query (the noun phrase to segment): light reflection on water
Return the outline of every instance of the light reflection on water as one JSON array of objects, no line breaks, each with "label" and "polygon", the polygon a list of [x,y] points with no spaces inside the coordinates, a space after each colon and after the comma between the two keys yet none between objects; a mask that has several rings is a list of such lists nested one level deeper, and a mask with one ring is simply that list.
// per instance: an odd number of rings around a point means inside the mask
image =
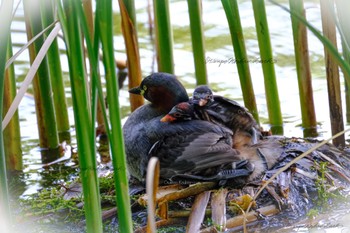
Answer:
[{"label": "light reflection on water", "polygon": [[[284,134],[289,137],[303,137],[303,132],[301,126],[301,116],[299,104],[298,87],[293,53],[294,53],[292,34],[289,14],[267,2],[267,11],[275,62],[275,66],[284,122]],[[42,187],[43,169],[40,152],[38,148],[37,132],[34,105],[31,98],[25,98],[19,109],[25,168],[24,172],[28,174],[26,181],[27,188],[24,194],[34,193]],[[188,27],[189,23],[186,0],[171,2],[171,20],[174,31],[174,48],[175,72],[191,94],[195,85],[194,72],[194,66],[191,48],[191,40]],[[230,60],[234,55],[225,14],[221,7],[220,1],[203,1],[203,17],[205,33],[206,53],[206,58],[221,60]],[[319,125],[320,140],[330,137],[330,132],[327,89],[323,57],[323,45],[309,32],[309,43],[311,67],[313,79],[314,96],[317,120]],[[242,94],[239,82],[236,65],[231,63],[227,64],[212,63],[208,62],[207,66],[209,83],[215,92],[235,100],[243,104]],[[144,5],[137,5],[137,14],[141,61],[144,76],[157,69],[152,66],[153,48],[148,31],[148,16]],[[250,0],[240,1],[240,13],[246,41],[247,52],[250,59],[259,59],[258,44],[256,38],[254,19]],[[261,63],[249,62],[260,117],[264,128],[268,129],[267,119],[268,119]],[[321,28],[319,9],[317,1],[305,1],[307,18],[316,28]],[[129,112],[129,96],[126,83],[120,93],[120,102],[124,123]],[[125,59],[124,46],[124,41],[119,29],[116,29],[115,45],[117,59]],[[18,76],[24,76],[28,67],[28,53],[23,53],[16,64],[16,72]],[[26,36],[21,33],[15,33],[12,40],[17,43],[22,43],[26,42]],[[62,65],[65,73],[68,69],[66,57],[62,55]],[[23,23],[17,22],[13,25],[13,29],[23,29]],[[72,112],[70,108],[70,123],[74,123]],[[67,97],[70,98],[70,88],[66,87]],[[116,16],[116,25],[120,25],[120,17]],[[66,73],[65,80],[66,84],[70,82]],[[60,46],[64,48],[63,42],[59,40]]]}]

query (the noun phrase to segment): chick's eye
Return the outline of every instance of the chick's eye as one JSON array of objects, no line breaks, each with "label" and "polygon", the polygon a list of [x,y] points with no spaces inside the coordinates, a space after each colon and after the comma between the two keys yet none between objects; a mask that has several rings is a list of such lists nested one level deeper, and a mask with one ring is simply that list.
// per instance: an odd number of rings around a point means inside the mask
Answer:
[{"label": "chick's eye", "polygon": [[181,114],[179,113],[174,113],[174,117],[178,117],[176,118],[181,117]]}]

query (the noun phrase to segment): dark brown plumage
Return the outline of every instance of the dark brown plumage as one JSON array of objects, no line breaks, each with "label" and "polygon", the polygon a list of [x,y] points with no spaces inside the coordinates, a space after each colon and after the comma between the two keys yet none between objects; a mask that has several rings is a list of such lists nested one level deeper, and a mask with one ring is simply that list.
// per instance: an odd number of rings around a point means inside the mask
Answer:
[{"label": "dark brown plumage", "polygon": [[260,136],[260,132],[259,127],[250,112],[244,107],[235,101],[229,99],[222,96],[217,95],[213,95],[213,93],[209,87],[204,85],[200,85],[194,90],[193,97],[190,102],[193,103],[196,116],[200,119],[212,122],[216,124],[222,125],[232,130],[234,134],[233,140],[233,144],[234,148],[240,148],[244,146],[251,145],[257,143]]},{"label": "dark brown plumage", "polygon": [[[272,168],[275,165],[283,151],[283,149],[279,142],[274,138],[267,138],[269,139],[262,140],[256,144],[242,147],[236,150],[238,152],[236,157],[242,160],[247,160],[252,166],[253,172],[249,176],[248,180],[252,180],[261,175],[265,171]],[[170,112],[161,119],[162,122],[173,122],[175,125],[180,122],[192,122],[197,120],[194,120],[199,118],[195,110],[195,107],[191,101],[189,102],[183,102],[178,104],[171,109]]]},{"label": "dark brown plumage", "polygon": [[175,124],[159,121],[175,104],[188,101],[188,97],[186,91],[179,81],[172,75],[164,73],[154,73],[143,80],[139,87],[133,88],[130,92],[136,94],[141,94],[152,103],[143,106],[134,111],[128,118],[123,127],[127,159],[128,169],[131,175],[141,181],[145,178],[147,165],[151,156],[159,157],[160,163],[160,175],[162,179],[170,179],[175,176],[185,179],[187,175],[197,175],[204,178],[212,178],[213,181],[218,181],[234,178],[233,172],[226,172],[229,176],[223,176],[215,178],[217,174],[224,170],[228,170],[237,169],[236,162],[243,166],[234,173],[238,176],[248,176],[251,172],[251,167],[240,162],[242,159],[237,157],[238,151],[232,148],[232,131],[228,128],[205,121],[197,120],[181,122]]}]

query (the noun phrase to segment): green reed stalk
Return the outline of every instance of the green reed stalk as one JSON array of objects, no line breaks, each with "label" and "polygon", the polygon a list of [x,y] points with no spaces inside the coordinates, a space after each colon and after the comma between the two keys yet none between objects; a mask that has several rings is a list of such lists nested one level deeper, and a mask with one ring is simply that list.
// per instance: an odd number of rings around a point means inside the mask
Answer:
[{"label": "green reed stalk", "polygon": [[[305,25],[300,22],[297,18],[291,16],[292,25],[294,42],[294,46],[296,65],[296,69],[298,80],[299,90],[300,104],[302,116],[302,125],[304,129],[304,137],[315,136],[317,124],[314,103],[313,94],[310,65],[309,59],[308,48],[307,33]],[[295,12],[295,14],[299,14],[300,16],[305,18],[305,14],[303,0],[289,0],[291,11]]]},{"label": "green reed stalk", "polygon": [[[99,109],[103,122],[107,122],[104,128],[106,134],[111,136],[111,133],[108,121],[103,92],[99,71],[99,59],[98,61],[99,53],[99,25],[97,22],[94,32],[92,26],[95,22],[91,22],[90,13],[86,11],[90,4],[81,6],[78,1],[74,2],[76,11],[79,15],[80,23],[85,40],[86,48],[90,64],[91,76],[91,105],[92,113],[91,111],[92,118],[92,122],[94,122],[98,116]],[[93,127],[91,128],[92,132],[92,141],[95,141],[97,130]],[[96,14],[95,21],[99,22],[98,14]],[[99,100],[99,102],[96,101]]]},{"label": "green reed stalk", "polygon": [[[50,150],[57,149],[59,144],[53,99],[52,96],[53,96],[48,67],[47,59],[43,59],[41,64],[33,81],[33,86],[36,109],[37,118],[40,143],[40,147],[50,149]],[[25,0],[23,1],[28,41],[43,30],[41,18],[39,17],[40,13],[39,11],[40,3],[38,0]],[[30,58],[31,63],[33,62],[44,41],[42,35],[31,45],[29,46]]]},{"label": "green reed stalk", "polygon": [[113,39],[112,0],[102,0],[97,2],[97,12],[99,19],[99,37],[100,35],[103,54],[103,60],[106,76],[107,96],[107,100],[109,104],[109,114],[112,133],[109,136],[114,173],[116,192],[116,198],[118,210],[119,232],[133,232],[131,214],[129,190],[127,174],[125,150],[121,122],[120,110],[118,96],[119,89],[116,74],[114,55]]},{"label": "green reed stalk", "polygon": [[[62,73],[61,63],[59,49],[56,38],[52,43],[47,53],[47,57],[49,65],[50,78],[51,82],[55,112],[58,134],[59,132],[60,141],[68,140],[70,139],[70,135],[69,131],[70,129],[68,113],[68,109],[65,94],[64,85]],[[42,0],[40,2],[40,10],[42,18],[43,26],[47,27],[54,22],[54,13],[53,8],[54,6],[52,1]],[[49,31],[45,33],[46,37],[50,32]]]},{"label": "green reed stalk", "polygon": [[[86,18],[87,28],[88,26],[88,33],[90,39],[91,37],[91,43],[94,43],[94,35],[95,31],[94,26],[94,15],[92,7],[92,2],[93,1],[89,0],[87,1],[83,1],[82,3],[83,7],[83,11]],[[104,104],[104,100],[101,104],[101,102],[97,102],[97,106],[96,119],[98,125],[97,128],[98,133],[102,135],[102,134],[106,134],[106,128],[103,114],[102,105]],[[92,77],[94,75],[93,66],[90,66],[90,73]],[[98,71],[98,67],[96,67],[96,75],[98,79],[100,79],[100,75]],[[96,56],[96,62],[98,58],[98,52],[93,56]],[[96,79],[92,78],[92,82]],[[96,46],[98,50],[98,45],[96,45]]]},{"label": "green reed stalk", "polygon": [[[18,111],[17,110],[6,127],[3,132],[4,136],[4,146],[6,157],[6,163],[8,171],[21,171],[23,168],[23,164],[21,144],[20,126],[19,121]],[[10,108],[11,104],[17,93],[15,75],[14,65],[12,63],[5,73],[4,94],[4,116],[8,109]],[[13,57],[11,42],[11,38],[9,38],[9,45],[7,49],[7,58]]]},{"label": "green reed stalk", "polygon": [[174,69],[173,46],[173,41],[172,30],[170,21],[169,2],[168,0],[153,0],[154,14],[155,33],[156,37],[156,48],[157,54],[158,72],[165,72],[169,73],[174,74]]},{"label": "green reed stalk", "polygon": [[269,121],[271,125],[271,130],[273,134],[283,134],[283,123],[280,105],[278,90],[275,71],[274,66],[274,62],[270,38],[266,13],[265,5],[264,1],[260,0],[252,0],[256,29],[260,52],[262,66],[264,77],[266,98],[269,118]]},{"label": "green reed stalk", "polygon": [[208,83],[207,77],[207,73],[205,56],[204,41],[202,21],[202,14],[201,1],[197,0],[187,0],[188,6],[190,23],[191,35],[193,54],[195,68],[195,72],[196,80],[197,85],[203,85]]},{"label": "green reed stalk", "polygon": [[[12,19],[13,1],[9,0],[7,1],[2,1],[0,8],[0,19],[1,23],[0,32],[0,54],[3,54],[0,57],[0,115],[2,120],[3,112],[3,104],[4,90],[5,72],[6,56],[3,55],[7,53],[7,48],[9,40],[10,33],[11,17]],[[5,231],[10,229],[7,229],[10,224],[10,219],[11,214],[10,209],[8,187],[7,178],[6,161],[4,147],[3,132],[2,123],[0,126],[0,213],[2,216],[3,226],[2,226]]]},{"label": "green reed stalk", "polygon": [[79,19],[80,14],[77,13],[77,9],[75,1],[63,0],[64,13],[61,8],[60,1],[56,0],[59,6],[59,14],[60,20],[63,25],[65,40],[67,48],[67,52],[69,67],[72,92],[72,98],[75,122],[78,149],[80,172],[83,187],[84,203],[87,232],[92,233],[102,232],[102,224],[99,185],[97,176],[96,151],[94,132],[94,125],[92,120],[91,107],[85,74],[82,40],[79,20],[86,20],[84,19]]},{"label": "green reed stalk", "polygon": [[[341,98],[340,81],[338,67],[337,63],[333,59],[325,47],[325,60],[327,80],[328,98],[329,102],[330,116],[332,136],[344,130],[343,116]],[[334,18],[331,12],[335,12],[334,5],[327,1],[321,1],[321,15],[323,32],[324,36],[328,38],[335,47],[337,47],[336,38],[336,31]],[[339,137],[333,140],[333,144],[337,146],[345,146],[345,138],[344,134]]]},{"label": "green reed stalk", "polygon": [[[139,51],[137,35],[136,26],[136,16],[131,14],[135,14],[135,11],[132,0],[118,0],[119,3],[122,21],[122,29],[126,48],[127,60],[128,71],[129,83],[129,89],[140,85],[142,78],[142,73],[141,68]],[[133,111],[144,104],[144,100],[142,96],[129,94],[131,111]]]},{"label": "green reed stalk", "polygon": [[254,117],[258,124],[259,122],[259,118],[253,86],[250,72],[249,67],[248,59],[243,33],[242,27],[240,19],[239,10],[237,0],[221,0],[226,15],[229,26],[236,62],[236,64],[238,71],[245,107],[247,107]]},{"label": "green reed stalk", "polygon": [[[107,96],[111,96],[118,101],[118,96],[114,96],[108,93],[116,94],[119,91],[118,84],[115,80],[115,72],[113,51],[113,37],[111,28],[112,26],[112,20],[111,16],[107,15],[100,20],[100,14],[106,12],[105,8],[111,9],[110,5],[103,3],[96,7],[101,10],[96,12],[95,23],[96,26],[94,42],[95,47],[93,51],[91,40],[88,36],[85,37],[90,62],[92,69],[92,93],[93,105],[96,94],[98,94],[105,122],[108,122],[106,110],[103,104],[104,100],[102,90],[102,86],[97,72],[98,64],[97,56],[98,50],[98,39],[101,38],[102,42],[104,56],[103,57],[106,72],[107,86],[111,84],[115,87],[107,88]],[[126,165],[124,165],[125,169],[119,170],[120,164],[125,163],[124,148],[113,146],[113,143],[122,143],[123,144],[120,120],[120,114],[115,115],[110,112],[111,124],[112,128],[110,129],[109,124],[106,124],[106,129],[108,137],[110,141],[112,155],[114,167],[116,168],[115,177],[118,209],[121,216],[119,216],[119,221],[121,232],[132,232],[132,226],[130,205],[128,197],[128,188],[126,172]],[[90,35],[87,23],[83,19],[83,11],[81,8],[78,12],[82,18],[81,23],[82,28],[85,35]],[[111,112],[119,110],[119,104],[117,101],[115,106],[111,99],[107,97],[110,104]],[[108,38],[103,34],[107,29],[110,30],[111,34],[107,34]],[[78,2],[74,2],[77,9],[82,6]],[[108,70],[113,70],[114,75],[109,75]],[[92,111],[96,111],[94,105]],[[125,180],[126,177],[126,183],[120,182]],[[112,130],[117,133],[113,134],[112,135]],[[102,30],[99,28],[102,24]],[[107,20],[110,23],[106,23]]]}]

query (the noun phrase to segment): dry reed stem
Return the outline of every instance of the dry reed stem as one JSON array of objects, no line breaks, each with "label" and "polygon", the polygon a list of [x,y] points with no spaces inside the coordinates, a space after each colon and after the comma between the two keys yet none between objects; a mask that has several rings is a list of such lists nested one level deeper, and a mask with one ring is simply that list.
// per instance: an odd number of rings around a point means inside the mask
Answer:
[{"label": "dry reed stem", "polygon": [[149,161],[147,170],[146,185],[146,190],[148,194],[152,199],[148,201],[147,214],[148,214],[147,221],[147,230],[146,228],[147,233],[151,233],[156,232],[155,214],[156,202],[156,195],[158,187],[159,179],[159,162],[158,158],[154,157],[152,157]]},{"label": "dry reed stem", "polygon": [[186,232],[190,233],[193,232],[199,232],[202,223],[205,215],[206,213],[206,209],[210,196],[211,191],[205,191],[205,192],[198,194],[192,206],[191,212],[189,217],[188,222],[186,229]]}]

